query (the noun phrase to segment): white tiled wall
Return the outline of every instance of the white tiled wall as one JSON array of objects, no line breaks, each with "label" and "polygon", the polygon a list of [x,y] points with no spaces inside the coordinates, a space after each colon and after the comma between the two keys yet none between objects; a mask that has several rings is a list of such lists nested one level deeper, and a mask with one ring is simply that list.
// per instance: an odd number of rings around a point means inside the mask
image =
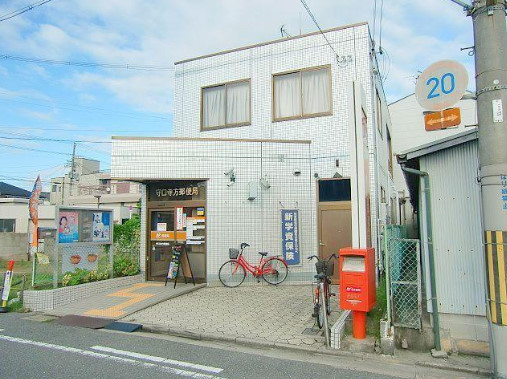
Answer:
[{"label": "white tiled wall", "polygon": [[[336,173],[346,177],[350,175],[349,128],[349,113],[352,108],[347,96],[348,84],[354,80],[361,81],[366,95],[370,148],[372,216],[372,242],[376,245],[377,203],[380,181],[386,181],[387,163],[385,148],[379,156],[382,160],[379,171],[375,161],[376,142],[385,143],[378,135],[372,111],[374,102],[370,39],[367,24],[326,32],[328,39],[338,55],[352,57],[348,63],[340,64],[321,34],[285,40],[176,64],[174,137],[288,140],[309,140],[312,144],[173,140],[169,139],[113,139],[112,164],[112,177],[127,178],[177,179],[208,178],[208,278],[212,278],[227,255],[228,248],[245,241],[252,244],[251,251],[266,250],[280,252],[280,207],[301,209],[302,251],[304,256],[315,253],[317,248],[315,174],[322,178],[330,178]],[[333,114],[326,116],[272,123],[272,74],[323,65],[331,65],[333,104]],[[249,126],[200,132],[200,96],[202,87],[241,79],[251,79],[252,120]],[[248,182],[258,180],[266,173],[272,186],[269,190],[259,189],[259,197],[251,202],[246,199]],[[223,174],[231,168],[236,168],[237,183],[227,188],[227,177]],[[297,167],[303,174],[296,178],[292,173]]]}]

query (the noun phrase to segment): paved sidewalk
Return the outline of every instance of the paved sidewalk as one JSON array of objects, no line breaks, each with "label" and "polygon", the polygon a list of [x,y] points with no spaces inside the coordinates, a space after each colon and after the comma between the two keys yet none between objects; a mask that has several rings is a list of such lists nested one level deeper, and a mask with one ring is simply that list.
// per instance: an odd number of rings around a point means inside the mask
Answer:
[{"label": "paved sidewalk", "polygon": [[[325,341],[321,331],[316,327],[312,330],[307,330],[314,326],[315,320],[312,316],[312,290],[310,285],[283,285],[281,286],[243,286],[238,288],[210,287],[169,300],[130,315],[124,320],[143,324],[143,329],[161,330],[161,328],[181,334],[214,336],[218,339],[254,341],[270,344],[285,344],[297,346],[311,346],[316,349],[325,347]],[[332,326],[340,315],[337,298],[332,297],[332,311],[329,322]]]},{"label": "paved sidewalk", "polygon": [[49,315],[56,316],[73,315],[92,316],[117,320],[133,313],[161,302],[190,292],[196,290],[205,286],[205,284],[198,285],[178,283],[175,289],[173,287],[173,282],[164,287],[164,283],[152,282],[143,282],[127,286],[116,288],[58,308],[43,312]]}]

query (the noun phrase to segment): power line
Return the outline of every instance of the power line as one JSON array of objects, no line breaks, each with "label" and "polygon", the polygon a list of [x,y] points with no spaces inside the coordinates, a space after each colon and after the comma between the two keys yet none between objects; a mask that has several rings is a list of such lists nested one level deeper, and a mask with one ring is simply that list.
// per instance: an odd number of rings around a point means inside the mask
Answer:
[{"label": "power line", "polygon": [[383,5],[384,1],[382,0],[381,1],[380,14],[379,31],[379,48],[381,51],[382,47],[382,29],[383,11]]},{"label": "power line", "polygon": [[8,55],[0,55],[0,59],[12,60],[27,63],[31,63],[46,64],[70,66],[87,67],[96,67],[112,69],[119,69],[143,71],[174,71],[174,66],[159,66],[151,65],[125,64],[104,63],[90,62],[69,61],[65,61],[49,59],[25,57]]},{"label": "power line", "polygon": [[31,148],[25,147],[17,146],[6,144],[0,143],[0,146],[16,149],[28,151],[32,151],[39,152],[55,154],[61,155],[72,156],[72,154],[68,153],[53,151],[38,149]]},{"label": "power line", "polygon": [[[110,129],[104,130],[106,129],[85,129],[81,128],[77,129],[61,128],[48,128],[32,127],[28,127],[16,125],[9,126],[5,125],[0,125],[0,129],[7,129],[11,130],[13,128],[17,128],[21,130],[29,130],[50,131],[54,131],[77,132],[105,132],[103,133],[110,132],[120,133],[135,132],[146,132],[148,129],[132,130],[128,130]],[[13,133],[9,133],[1,131],[0,132],[6,134],[21,135],[25,135],[27,134]]]},{"label": "power line", "polygon": [[[109,114],[135,119],[155,119],[156,121],[161,120],[166,121],[170,121],[170,119],[166,117],[151,115],[142,114],[138,115],[134,113],[116,111],[103,108],[70,104],[71,103],[60,103],[62,104],[66,104],[67,106],[53,105],[49,105],[25,101],[8,98],[0,98],[0,101],[4,101],[15,102],[23,104],[32,105],[47,108],[56,108],[65,110],[81,112],[83,111],[90,112],[88,111],[101,112],[104,116]],[[19,98],[34,99],[29,97],[23,96],[15,96]],[[6,92],[0,91],[0,93],[7,94]]]},{"label": "power line", "polygon": [[305,0],[300,0],[300,1],[313,21],[322,35],[326,41],[328,45],[332,50],[337,58],[338,58],[338,54],[330,43],[326,36],[319,25],[316,19],[312,13],[309,7],[306,3]]},{"label": "power line", "polygon": [[0,136],[0,139],[11,140],[37,141],[45,141],[58,142],[79,143],[84,143],[105,144],[110,144],[113,142],[109,141],[96,141],[82,140],[60,139],[53,138],[35,137],[10,137]]},{"label": "power line", "polygon": [[2,16],[0,16],[0,22],[13,18],[24,13],[33,9],[49,2],[53,0],[43,0],[36,3],[29,5],[17,10],[7,14],[5,14]]}]

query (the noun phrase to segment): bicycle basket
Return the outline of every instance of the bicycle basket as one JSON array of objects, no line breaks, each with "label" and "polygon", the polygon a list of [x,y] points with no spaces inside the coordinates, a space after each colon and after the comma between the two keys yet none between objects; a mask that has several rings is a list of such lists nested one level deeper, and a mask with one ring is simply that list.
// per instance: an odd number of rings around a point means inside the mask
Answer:
[{"label": "bicycle basket", "polygon": [[239,255],[239,250],[234,248],[229,248],[229,255],[230,259],[237,259]]},{"label": "bicycle basket", "polygon": [[327,276],[332,276],[334,272],[334,262],[332,261],[328,262],[324,261],[320,261],[316,263],[315,264],[316,270],[318,274],[323,274]]}]

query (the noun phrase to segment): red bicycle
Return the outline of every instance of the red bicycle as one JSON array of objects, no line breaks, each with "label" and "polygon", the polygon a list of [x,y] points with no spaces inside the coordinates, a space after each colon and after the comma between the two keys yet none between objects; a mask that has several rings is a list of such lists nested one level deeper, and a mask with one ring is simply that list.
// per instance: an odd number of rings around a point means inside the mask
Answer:
[{"label": "red bicycle", "polygon": [[268,252],[258,252],[261,256],[258,265],[254,265],[248,262],[243,256],[243,249],[251,245],[245,243],[241,243],[240,250],[233,248],[229,248],[229,255],[230,259],[221,266],[219,270],[219,279],[224,286],[229,287],[237,287],[242,284],[245,279],[247,271],[257,278],[262,277],[268,283],[274,285],[280,284],[287,278],[288,272],[288,266],[284,259],[277,256],[266,258]]}]

